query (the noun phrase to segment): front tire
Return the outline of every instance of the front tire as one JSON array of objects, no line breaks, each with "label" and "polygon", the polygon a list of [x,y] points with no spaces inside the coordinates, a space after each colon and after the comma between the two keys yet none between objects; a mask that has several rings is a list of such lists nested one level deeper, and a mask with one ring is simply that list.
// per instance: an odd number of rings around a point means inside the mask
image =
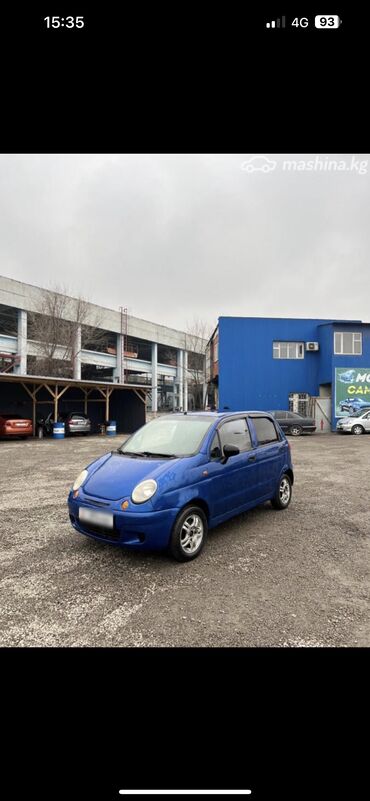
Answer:
[{"label": "front tire", "polygon": [[169,546],[169,550],[172,556],[178,561],[182,562],[189,561],[197,557],[203,548],[206,538],[208,530],[208,526],[206,516],[203,510],[199,506],[187,506],[178,516],[173,528]]},{"label": "front tire", "polygon": [[362,425],[354,425],[351,430],[351,433],[357,435],[363,434],[365,433],[364,429]]},{"label": "front tire", "polygon": [[271,501],[272,505],[275,509],[282,510],[287,508],[291,500],[292,492],[292,486],[290,477],[286,473],[281,477],[277,491],[274,497]]}]

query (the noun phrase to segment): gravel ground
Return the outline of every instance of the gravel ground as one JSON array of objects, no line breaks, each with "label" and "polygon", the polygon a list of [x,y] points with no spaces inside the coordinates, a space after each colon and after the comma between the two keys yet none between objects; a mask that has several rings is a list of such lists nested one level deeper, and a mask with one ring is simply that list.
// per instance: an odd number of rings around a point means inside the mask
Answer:
[{"label": "gravel ground", "polygon": [[295,471],[293,498],[289,509],[279,513],[266,504],[213,529],[201,557],[187,564],[176,563],[164,554],[132,553],[78,535],[70,526],[66,503],[67,491],[82,467],[115,445],[115,441],[100,437],[19,442],[0,441],[0,468],[2,477],[0,559],[0,645],[7,646],[275,646],[287,647],[370,646],[369,584],[370,564],[370,512],[368,480],[370,464],[370,436],[355,437],[330,434],[290,439]]}]

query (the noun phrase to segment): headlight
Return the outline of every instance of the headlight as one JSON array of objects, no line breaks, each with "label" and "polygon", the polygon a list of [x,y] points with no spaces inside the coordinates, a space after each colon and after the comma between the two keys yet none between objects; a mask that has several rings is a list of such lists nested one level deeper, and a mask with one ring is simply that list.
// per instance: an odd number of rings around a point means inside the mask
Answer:
[{"label": "headlight", "polygon": [[150,480],[145,480],[139,483],[134,489],[131,496],[134,503],[142,503],[150,499],[155,493],[157,489],[157,484],[155,480],[149,479]]},{"label": "headlight", "polygon": [[87,470],[83,470],[79,475],[75,481],[73,485],[73,491],[75,491],[79,489],[82,485],[86,479],[88,475],[88,471]]}]

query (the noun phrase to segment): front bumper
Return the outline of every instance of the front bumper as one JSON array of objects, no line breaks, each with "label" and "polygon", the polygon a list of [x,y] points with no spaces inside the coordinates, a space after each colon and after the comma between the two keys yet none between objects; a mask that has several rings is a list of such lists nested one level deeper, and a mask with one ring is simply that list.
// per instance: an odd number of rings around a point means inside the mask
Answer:
[{"label": "front bumper", "polygon": [[[91,526],[79,520],[79,508],[83,506],[90,509],[94,509],[94,504],[85,502],[81,498],[74,499],[71,492],[68,499],[68,505],[71,524],[76,531],[100,541],[134,549],[165,549],[168,545],[173,525],[180,509],[173,509],[154,512],[156,511],[123,511],[112,506],[105,506],[104,510],[114,514],[114,531]],[[95,508],[104,511],[101,506],[96,505]]]}]

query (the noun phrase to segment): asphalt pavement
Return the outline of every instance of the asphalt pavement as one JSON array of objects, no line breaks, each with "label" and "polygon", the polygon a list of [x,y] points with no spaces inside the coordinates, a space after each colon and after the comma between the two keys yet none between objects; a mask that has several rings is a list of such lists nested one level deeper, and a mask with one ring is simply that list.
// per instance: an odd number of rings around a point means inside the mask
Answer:
[{"label": "asphalt pavement", "polygon": [[134,553],[78,535],[70,525],[66,502],[68,491],[76,476],[87,464],[123,440],[106,436],[0,442],[1,497],[0,506],[0,646],[239,646],[317,647],[370,645],[370,512],[368,478],[370,470],[370,436],[318,435],[290,438],[295,474],[292,505],[281,513],[267,504],[243,514],[211,531],[201,556],[190,563],[179,564],[163,553]]}]

